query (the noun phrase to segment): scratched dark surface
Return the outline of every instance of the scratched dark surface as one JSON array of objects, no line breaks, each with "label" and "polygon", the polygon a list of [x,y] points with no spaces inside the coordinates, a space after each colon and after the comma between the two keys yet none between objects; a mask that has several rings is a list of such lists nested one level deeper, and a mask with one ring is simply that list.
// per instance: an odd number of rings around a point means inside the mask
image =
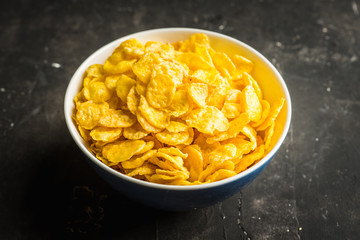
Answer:
[{"label": "scratched dark surface", "polygon": [[[12,1],[1,3],[0,14],[0,202],[0,239],[247,239],[360,239],[360,33],[360,1],[286,1],[119,1]],[[116,192],[100,179],[88,165],[67,131],[63,114],[63,101],[66,88],[71,76],[83,60],[102,45],[127,34],[152,28],[181,26],[201,28],[226,34],[249,44],[265,55],[281,72],[288,86],[292,98],[293,110],[292,125],[283,146],[270,164],[254,182],[234,196],[223,202],[207,208],[178,213],[158,211],[135,203]]]}]

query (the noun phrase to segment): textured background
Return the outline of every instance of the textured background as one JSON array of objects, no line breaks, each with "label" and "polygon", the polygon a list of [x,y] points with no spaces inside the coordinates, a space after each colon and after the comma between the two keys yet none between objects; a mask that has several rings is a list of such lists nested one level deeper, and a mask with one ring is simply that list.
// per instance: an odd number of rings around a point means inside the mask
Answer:
[{"label": "textured background", "polygon": [[[0,11],[0,239],[69,239],[73,238],[118,239],[360,239],[360,153],[359,149],[360,117],[360,0],[346,1],[273,1],[269,0],[251,1],[62,1],[12,1],[3,2]],[[94,51],[109,42],[130,33],[161,27],[195,27],[223,33],[238,39],[254,47],[266,56],[282,74],[289,88],[293,106],[293,116],[291,128],[283,146],[270,164],[256,180],[241,192],[223,202],[207,208],[181,213],[164,212],[138,205],[114,191],[98,177],[88,165],[68,133],[63,116],[63,100],[67,85],[76,68]]]}]

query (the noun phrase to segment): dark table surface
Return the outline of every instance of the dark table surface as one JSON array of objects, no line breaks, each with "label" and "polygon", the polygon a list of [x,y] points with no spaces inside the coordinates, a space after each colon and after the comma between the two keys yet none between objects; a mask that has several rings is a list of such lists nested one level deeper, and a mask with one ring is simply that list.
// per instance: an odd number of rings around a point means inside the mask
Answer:
[{"label": "dark table surface", "polygon": [[[0,26],[0,135],[0,239],[183,239],[360,239],[360,13],[360,1],[286,1],[261,0],[257,1],[96,1],[19,1],[13,0],[1,3]],[[247,187],[229,199],[210,207],[186,212],[165,212],[143,206],[126,198],[109,187],[89,166],[67,131],[63,113],[64,94],[71,76],[84,59],[104,44],[131,33],[161,27],[194,27],[223,33],[249,44],[265,55],[283,75],[292,97],[293,117],[289,133],[281,149],[266,169]]]}]

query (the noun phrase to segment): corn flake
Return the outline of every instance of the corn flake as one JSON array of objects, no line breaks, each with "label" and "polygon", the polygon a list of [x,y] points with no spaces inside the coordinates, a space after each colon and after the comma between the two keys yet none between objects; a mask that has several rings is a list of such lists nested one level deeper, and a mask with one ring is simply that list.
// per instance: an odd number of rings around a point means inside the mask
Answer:
[{"label": "corn flake", "polygon": [[155,62],[156,64],[159,60],[159,59],[155,54],[151,53],[146,53],[135,63],[134,64],[132,69],[137,78],[137,79],[146,84],[147,84],[150,79],[150,77],[152,73]]},{"label": "corn flake", "polygon": [[124,128],[123,132],[123,136],[128,139],[135,140],[140,139],[148,135],[149,134],[146,130],[142,128],[140,124],[138,122],[133,125],[129,127],[125,128]]},{"label": "corn flake", "polygon": [[224,115],[218,108],[211,106],[206,106],[205,108],[197,109],[193,110],[186,118],[186,122],[190,127],[194,127],[195,128],[199,131],[203,133],[213,135],[215,131],[221,131],[219,132],[225,131],[229,128],[229,124],[228,120]]},{"label": "corn flake", "polygon": [[164,108],[170,105],[174,97],[176,89],[176,84],[171,76],[162,74],[154,74],[151,78],[146,90],[146,98],[150,105],[155,108]]},{"label": "corn flake", "polygon": [[100,103],[106,101],[110,99],[112,95],[112,92],[106,86],[104,82],[100,81],[92,81],[85,87],[84,88],[84,93],[83,91],[84,96],[87,100],[91,100],[95,102]]},{"label": "corn flake", "polygon": [[112,143],[108,144],[104,146],[102,150],[102,154],[104,158],[110,160],[108,161],[114,164],[115,164],[128,160],[134,155],[138,154],[145,146],[146,145],[145,141],[141,140],[125,140],[120,142]]},{"label": "corn flake", "polygon": [[122,128],[109,128],[101,127],[97,127],[92,130],[91,129],[90,135],[93,140],[98,141],[108,142],[113,141],[117,139],[121,136],[122,130]]},{"label": "corn flake", "polygon": [[82,128],[90,130],[97,126],[101,118],[105,116],[109,110],[109,105],[106,103],[95,103],[91,101],[86,101],[88,102],[80,103],[77,109],[76,116],[76,120],[78,123]]},{"label": "corn flake", "polygon": [[135,87],[132,87],[129,91],[128,95],[127,96],[127,106],[129,110],[132,114],[136,115],[138,104],[139,106],[140,101],[140,97],[138,93],[136,92]]},{"label": "corn flake", "polygon": [[176,91],[172,102],[171,103],[168,107],[164,109],[164,111],[169,113],[170,115],[175,117],[179,117],[185,114],[189,111],[190,105],[189,98],[188,98],[186,90],[182,89],[177,91]]},{"label": "corn flake", "polygon": [[131,88],[136,84],[136,81],[133,79],[125,75],[121,75],[117,80],[116,85],[116,92],[118,97],[125,103],[127,102],[127,97]]},{"label": "corn flake", "polygon": [[162,131],[162,129],[160,128],[158,128],[149,123],[142,115],[140,112],[137,112],[136,117],[137,115],[137,120],[138,122],[144,130],[150,133],[156,133]]},{"label": "corn flake", "polygon": [[166,127],[166,131],[167,130],[171,133],[175,133],[182,132],[186,131],[188,127],[185,122],[177,121],[173,120],[175,121],[170,121],[169,125]]},{"label": "corn flake", "polygon": [[152,125],[158,128],[165,128],[170,122],[170,115],[169,115],[165,112],[161,110],[156,109],[151,106],[150,106],[148,102],[144,96],[140,96],[140,101],[139,105],[138,110],[147,121]]},{"label": "corn flake", "polygon": [[104,164],[130,177],[161,184],[180,185],[191,185],[215,182],[231,177],[245,170],[260,161],[271,148],[278,115],[286,100],[282,98],[270,103],[264,98],[261,87],[251,73],[255,66],[254,62],[239,54],[230,55],[212,48],[209,38],[204,34],[194,34],[187,39],[172,44],[150,41],[143,43],[135,39],[129,39],[121,43],[105,61],[104,64],[94,64],[88,67],[83,76],[83,86],[74,99],[75,111],[72,117],[81,136],[92,153]]},{"label": "corn flake", "polygon": [[205,179],[205,182],[213,182],[225,179],[236,175],[237,173],[235,171],[226,169],[220,169],[218,170],[209,176]]},{"label": "corn flake", "polygon": [[140,156],[134,156],[130,159],[126,161],[121,162],[122,167],[125,169],[133,169],[141,167],[144,163],[146,161],[156,154],[156,150],[150,150],[144,153]]},{"label": "corn flake", "polygon": [[257,131],[262,131],[264,130],[272,124],[275,120],[277,116],[280,112],[284,104],[285,100],[284,98],[279,98],[281,99],[276,100],[270,108],[270,111],[266,119],[261,125],[256,128]]},{"label": "corn flake", "polygon": [[201,108],[206,106],[206,99],[208,95],[208,85],[203,83],[192,83],[188,85],[188,93],[190,97],[197,106],[201,107]]},{"label": "corn flake", "polygon": [[155,166],[151,164],[146,164],[146,163],[141,166],[136,168],[127,174],[128,176],[133,177],[139,175],[143,175],[143,176],[147,175],[151,175],[155,173],[156,169],[156,167]]},{"label": "corn flake", "polygon": [[254,89],[251,85],[247,85],[242,91],[242,102],[241,100],[242,107],[249,115],[250,120],[255,122],[260,120],[261,116],[262,108],[260,101]]},{"label": "corn flake", "polygon": [[184,165],[189,171],[189,181],[197,181],[199,178],[200,174],[203,170],[203,157],[200,148],[195,145],[191,145],[186,147],[182,150],[186,155],[187,153],[187,158],[184,158]]},{"label": "corn flake", "polygon": [[238,164],[235,168],[235,172],[237,173],[241,172],[245,170],[250,166],[256,161],[263,157],[264,153],[264,146],[262,143],[256,150],[249,154],[241,158]]},{"label": "corn flake", "polygon": [[165,130],[159,133],[156,133],[155,136],[159,141],[168,145],[172,145],[172,146],[176,145],[185,144],[188,140],[190,138],[190,134],[188,131],[174,132],[169,132],[166,128]]},{"label": "corn flake", "polygon": [[106,127],[117,128],[125,127],[129,127],[133,125],[136,121],[136,118],[131,112],[119,109],[120,110],[109,109],[106,115],[102,116],[99,120],[99,125]]}]

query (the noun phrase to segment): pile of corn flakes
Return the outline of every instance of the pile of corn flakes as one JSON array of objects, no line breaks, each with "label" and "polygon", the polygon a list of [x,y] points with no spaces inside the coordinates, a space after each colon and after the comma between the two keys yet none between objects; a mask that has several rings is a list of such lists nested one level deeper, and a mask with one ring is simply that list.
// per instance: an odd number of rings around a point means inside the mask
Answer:
[{"label": "pile of corn flakes", "polygon": [[130,39],[121,43],[103,65],[97,64],[89,66],[84,75],[83,87],[74,99],[76,109],[73,118],[83,139],[87,142],[94,155],[105,164],[122,173],[135,178],[162,184],[185,185],[208,183],[231,177],[247,169],[261,159],[269,148],[275,125],[275,120],[286,100],[281,98],[271,104],[263,99],[262,92],[258,84],[251,75],[254,64],[243,56],[236,54],[230,57],[225,53],[216,51],[211,47],[208,37],[203,34],[194,34],[184,41],[171,44],[149,41],[144,45],[136,39]]}]

